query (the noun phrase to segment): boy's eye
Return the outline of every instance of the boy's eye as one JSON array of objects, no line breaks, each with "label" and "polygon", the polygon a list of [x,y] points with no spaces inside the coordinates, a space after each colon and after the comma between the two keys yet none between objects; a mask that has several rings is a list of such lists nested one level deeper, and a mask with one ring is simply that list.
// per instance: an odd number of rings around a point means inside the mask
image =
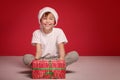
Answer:
[{"label": "boy's eye", "polygon": [[43,19],[48,19],[45,17],[43,17]]},{"label": "boy's eye", "polygon": [[54,18],[49,18],[50,20],[54,20]]}]

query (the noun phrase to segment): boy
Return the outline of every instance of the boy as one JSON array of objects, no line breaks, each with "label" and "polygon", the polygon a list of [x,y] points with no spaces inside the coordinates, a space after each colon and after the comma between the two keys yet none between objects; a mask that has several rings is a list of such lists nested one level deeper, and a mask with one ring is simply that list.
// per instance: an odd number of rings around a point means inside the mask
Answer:
[{"label": "boy", "polygon": [[29,54],[24,55],[23,60],[26,65],[30,65],[33,60],[36,59],[56,59],[65,60],[66,64],[66,66],[78,60],[79,56],[77,52],[75,51],[73,51],[69,52],[65,57],[65,53],[64,44],[68,42],[68,41],[63,31],[61,30],[63,29],[58,28],[54,28],[55,25],[56,27],[58,20],[58,15],[56,11],[52,8],[48,7],[46,7],[44,8],[39,11],[38,18],[40,26],[40,29],[39,30],[35,30],[33,33],[32,41],[32,45],[36,46],[36,51],[35,58],[33,55]]}]

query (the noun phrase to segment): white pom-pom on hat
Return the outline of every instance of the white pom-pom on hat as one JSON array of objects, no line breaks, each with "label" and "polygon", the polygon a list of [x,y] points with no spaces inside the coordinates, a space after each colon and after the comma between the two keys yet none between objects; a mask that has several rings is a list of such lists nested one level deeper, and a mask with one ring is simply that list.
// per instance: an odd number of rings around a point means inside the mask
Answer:
[{"label": "white pom-pom on hat", "polygon": [[50,7],[45,7],[43,8],[39,11],[38,17],[39,23],[39,25],[40,23],[41,25],[40,20],[42,17],[44,13],[49,12],[50,12],[54,15],[56,23],[55,24],[56,27],[58,20],[58,14],[55,9],[54,9]]}]

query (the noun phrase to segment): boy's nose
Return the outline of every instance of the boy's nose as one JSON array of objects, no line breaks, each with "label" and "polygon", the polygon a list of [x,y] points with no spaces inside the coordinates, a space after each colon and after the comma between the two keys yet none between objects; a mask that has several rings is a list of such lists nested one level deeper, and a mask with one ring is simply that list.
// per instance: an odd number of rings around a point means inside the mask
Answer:
[{"label": "boy's nose", "polygon": [[49,22],[49,19],[47,19],[46,22]]}]

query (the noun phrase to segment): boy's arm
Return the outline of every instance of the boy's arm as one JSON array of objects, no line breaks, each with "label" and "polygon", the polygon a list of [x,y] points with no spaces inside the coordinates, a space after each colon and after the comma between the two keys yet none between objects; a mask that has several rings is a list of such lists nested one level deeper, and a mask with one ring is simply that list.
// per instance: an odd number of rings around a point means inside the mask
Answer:
[{"label": "boy's arm", "polygon": [[42,51],[41,44],[38,44],[37,42],[36,46],[36,50],[35,59],[40,59],[42,54]]},{"label": "boy's arm", "polygon": [[58,51],[60,56],[60,60],[64,60],[65,56],[65,54],[64,43],[60,43],[59,45],[58,43]]}]

